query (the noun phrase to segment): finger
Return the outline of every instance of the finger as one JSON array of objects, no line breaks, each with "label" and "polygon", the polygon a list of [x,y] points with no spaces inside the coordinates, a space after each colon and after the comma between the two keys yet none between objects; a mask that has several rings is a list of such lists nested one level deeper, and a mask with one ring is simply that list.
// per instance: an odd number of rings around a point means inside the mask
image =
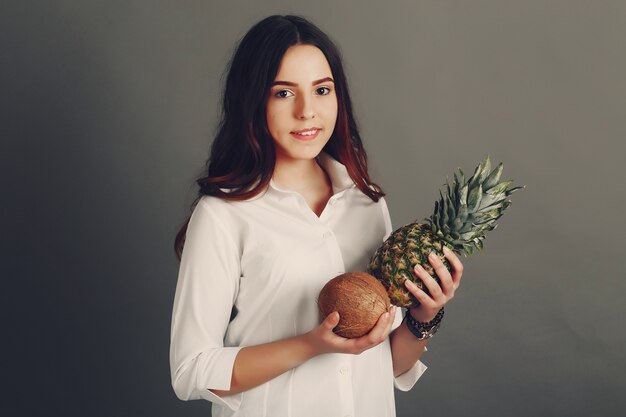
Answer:
[{"label": "finger", "polygon": [[391,331],[391,327],[396,320],[396,318],[401,318],[401,314],[397,314],[400,310],[400,308],[396,306],[392,305],[391,304],[392,313],[391,311],[390,324],[390,333]]},{"label": "finger", "polygon": [[415,273],[422,281],[430,294],[431,298],[436,301],[440,301],[445,297],[443,293],[442,289],[435,279],[420,265],[418,263],[415,267]]},{"label": "finger", "polygon": [[444,246],[443,251],[446,258],[447,258],[453,269],[452,276],[453,281],[457,289],[460,284],[460,281],[462,276],[464,267],[460,260],[454,252],[448,248]]},{"label": "finger", "polygon": [[376,324],[368,334],[371,343],[375,344],[382,340],[386,337],[387,329],[390,325],[393,319],[392,313],[390,308],[390,310],[381,315],[378,320]]},{"label": "finger", "polygon": [[391,306],[389,310],[389,315],[385,330],[385,337],[391,332],[391,328],[395,320],[397,312],[397,307],[395,306]]},{"label": "finger", "polygon": [[441,282],[440,285],[442,291],[446,296],[450,296],[454,291],[454,283],[451,276],[450,272],[440,258],[433,252],[431,252],[428,257],[430,263],[435,271]]},{"label": "finger", "polygon": [[392,305],[389,309],[388,313],[389,313],[384,323],[382,335],[380,340],[381,342],[386,339],[390,332],[391,332],[391,328],[395,319],[396,315],[396,311],[397,307],[393,306]]},{"label": "finger", "polygon": [[325,319],[322,324],[323,327],[328,330],[331,331],[338,325],[340,319],[340,315],[337,311],[333,311],[335,312],[330,313]]},{"label": "finger", "polygon": [[431,309],[437,307],[437,302],[427,293],[423,290],[419,288],[416,284],[411,281],[407,279],[404,284],[409,291],[420,303],[422,305],[426,308]]},{"label": "finger", "polygon": [[354,350],[359,353],[372,347],[380,343],[385,340],[389,332],[392,323],[396,313],[390,309],[388,312],[386,312],[380,316],[375,326],[365,335],[354,340]]}]

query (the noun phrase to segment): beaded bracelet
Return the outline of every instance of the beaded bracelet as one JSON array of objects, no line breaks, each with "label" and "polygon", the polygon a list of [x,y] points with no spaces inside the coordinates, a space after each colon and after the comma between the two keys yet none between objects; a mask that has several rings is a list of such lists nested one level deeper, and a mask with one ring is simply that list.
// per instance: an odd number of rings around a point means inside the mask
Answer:
[{"label": "beaded bracelet", "polygon": [[413,335],[415,335],[418,340],[423,340],[427,339],[431,337],[435,334],[439,327],[442,319],[444,315],[444,308],[442,307],[437,314],[431,321],[427,322],[420,322],[414,319],[411,315],[409,309],[407,309],[404,317],[407,323],[407,326]]}]

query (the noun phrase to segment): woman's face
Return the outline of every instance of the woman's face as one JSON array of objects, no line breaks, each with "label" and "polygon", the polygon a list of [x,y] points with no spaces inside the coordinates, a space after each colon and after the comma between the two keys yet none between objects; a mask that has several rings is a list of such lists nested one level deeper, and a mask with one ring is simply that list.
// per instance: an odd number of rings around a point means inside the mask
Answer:
[{"label": "woman's face", "polygon": [[336,122],[338,105],[330,66],[321,50],[311,45],[294,45],[288,49],[283,57],[276,77],[272,85],[266,107],[267,125],[275,143],[277,159],[282,161],[312,159],[316,157],[331,137]]}]

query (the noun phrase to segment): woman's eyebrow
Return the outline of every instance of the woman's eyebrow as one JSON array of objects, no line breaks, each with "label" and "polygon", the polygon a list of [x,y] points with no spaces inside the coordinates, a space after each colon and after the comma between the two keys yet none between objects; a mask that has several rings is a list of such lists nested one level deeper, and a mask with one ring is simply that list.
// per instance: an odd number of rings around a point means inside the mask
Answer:
[{"label": "woman's eyebrow", "polygon": [[[296,83],[288,81],[274,81],[271,86],[279,85],[283,85],[295,87],[296,87],[300,86]],[[333,82],[334,84],[334,80],[330,77],[326,77],[321,79],[313,81],[311,85],[314,86],[320,84],[324,82]]]}]

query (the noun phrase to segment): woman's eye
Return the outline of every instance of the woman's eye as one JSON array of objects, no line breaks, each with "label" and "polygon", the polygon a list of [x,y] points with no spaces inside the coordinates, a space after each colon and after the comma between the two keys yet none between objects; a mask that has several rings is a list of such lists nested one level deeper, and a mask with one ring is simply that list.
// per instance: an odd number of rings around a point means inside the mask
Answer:
[{"label": "woman's eye", "polygon": [[279,98],[285,98],[291,96],[289,95],[293,95],[290,91],[286,90],[281,90],[276,93],[275,96]]},{"label": "woman's eye", "polygon": [[325,95],[329,94],[331,90],[327,87],[321,87],[317,89],[317,90],[320,95]]}]

